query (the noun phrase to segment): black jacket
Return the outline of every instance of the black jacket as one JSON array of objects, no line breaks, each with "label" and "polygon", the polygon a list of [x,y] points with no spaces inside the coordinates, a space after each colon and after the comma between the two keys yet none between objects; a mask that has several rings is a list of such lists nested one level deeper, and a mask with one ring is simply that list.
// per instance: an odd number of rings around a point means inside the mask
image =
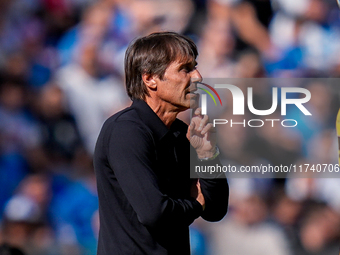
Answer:
[{"label": "black jacket", "polygon": [[[100,228],[98,248],[98,255],[167,254],[190,254],[188,226],[199,216],[211,221],[221,220],[227,212],[228,202],[228,185],[226,179],[206,180],[200,180],[202,191],[206,201],[206,206],[204,213],[201,205],[194,198],[190,197],[190,189],[192,181],[189,170],[190,166],[189,156],[190,150],[190,144],[186,137],[187,125],[178,119],[174,122],[169,130],[154,112],[144,101],[135,100],[131,106],[109,118],[104,124],[98,139],[94,156],[94,163],[98,187],[100,222]],[[219,163],[218,159],[211,164]]]}]

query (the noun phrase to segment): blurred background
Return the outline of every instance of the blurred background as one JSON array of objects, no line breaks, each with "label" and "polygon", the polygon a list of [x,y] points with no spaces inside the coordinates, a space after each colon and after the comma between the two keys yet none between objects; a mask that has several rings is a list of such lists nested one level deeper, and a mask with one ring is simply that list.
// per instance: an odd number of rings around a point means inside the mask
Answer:
[{"label": "blurred background", "polygon": [[[195,41],[199,49],[198,68],[204,78],[301,78],[340,77],[340,10],[334,0],[94,0],[0,0],[0,241],[20,248],[28,255],[95,255],[99,227],[98,204],[92,158],[96,138],[105,119],[131,103],[125,93],[123,77],[123,60],[128,43],[136,37],[163,30],[171,30],[187,35]],[[224,220],[218,223],[207,223],[198,219],[191,227],[192,254],[197,255],[287,255],[339,255],[340,225],[340,179],[314,179],[306,177],[298,179],[265,179],[247,178],[230,180],[230,210]],[[283,128],[263,129],[257,132],[239,128],[227,130],[220,146],[224,160],[248,165],[263,160],[272,164],[306,162],[337,164],[337,140],[335,130],[336,113],[339,107],[339,90],[335,86],[327,86],[322,82],[313,82],[308,88],[312,94],[310,105],[313,109],[313,116],[307,119],[295,112],[289,112],[302,123],[295,132],[285,136]],[[272,103],[270,86],[254,86],[254,98],[267,109],[266,102]],[[265,153],[253,153],[259,145]],[[181,115],[184,120],[188,121],[188,115]],[[225,112],[231,111],[227,104]]]}]

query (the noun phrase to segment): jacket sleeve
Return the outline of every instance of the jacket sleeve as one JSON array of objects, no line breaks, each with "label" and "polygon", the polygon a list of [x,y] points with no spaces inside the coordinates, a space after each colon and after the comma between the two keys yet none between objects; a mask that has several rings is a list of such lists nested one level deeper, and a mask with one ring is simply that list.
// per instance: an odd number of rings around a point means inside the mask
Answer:
[{"label": "jacket sleeve", "polygon": [[226,214],[228,209],[229,193],[229,188],[228,183],[226,178],[223,179],[200,179],[201,188],[206,204],[205,209],[202,215],[201,214],[202,218],[208,221],[221,221]]},{"label": "jacket sleeve", "polygon": [[[204,219],[208,221],[218,221],[222,219],[226,214],[228,210],[229,198],[229,186],[226,177],[224,173],[216,173],[212,174],[206,173],[200,175],[199,178],[200,183],[202,192],[205,199],[205,209],[201,216]],[[195,168],[195,166],[215,166],[217,165],[222,166],[219,157],[213,160],[209,161],[205,161],[201,162],[197,160],[197,155],[193,148],[191,149],[195,152],[191,154],[191,160],[192,168]]]},{"label": "jacket sleeve", "polygon": [[[109,165],[113,169],[115,177],[122,189],[132,207],[136,213],[139,221],[144,225],[151,228],[162,226],[163,224],[182,225],[184,224],[188,226],[198,217],[202,214],[203,209],[199,202],[193,198],[181,199],[174,199],[162,193],[159,185],[159,181],[154,171],[155,147],[151,136],[144,127],[139,126],[135,123],[127,121],[116,122],[110,133],[108,140],[107,152]],[[210,185],[208,183],[203,185],[209,190]]]}]

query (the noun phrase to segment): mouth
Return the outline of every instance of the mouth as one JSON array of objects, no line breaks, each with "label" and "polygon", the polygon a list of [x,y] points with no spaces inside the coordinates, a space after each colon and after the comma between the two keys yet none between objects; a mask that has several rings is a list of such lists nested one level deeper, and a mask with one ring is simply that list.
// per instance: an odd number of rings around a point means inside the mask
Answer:
[{"label": "mouth", "polygon": [[197,84],[193,83],[192,83],[188,86],[186,93],[187,94],[191,94],[198,95],[198,93],[194,93],[198,90],[197,88]]},{"label": "mouth", "polygon": [[198,91],[196,90],[198,89],[193,89],[186,92],[186,94],[190,96],[196,97],[200,95],[199,94],[194,92]]}]

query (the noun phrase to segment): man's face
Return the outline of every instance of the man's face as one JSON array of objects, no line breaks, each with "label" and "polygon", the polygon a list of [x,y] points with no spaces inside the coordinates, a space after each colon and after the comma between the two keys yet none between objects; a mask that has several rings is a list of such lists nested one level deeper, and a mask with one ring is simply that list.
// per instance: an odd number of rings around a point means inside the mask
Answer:
[{"label": "man's face", "polygon": [[176,61],[170,64],[166,70],[164,74],[163,79],[156,78],[157,86],[157,95],[160,100],[164,103],[170,106],[175,111],[183,111],[188,109],[197,107],[199,98],[199,94],[195,93],[197,90],[197,82],[200,82],[202,79],[201,75],[196,68],[197,63],[194,59],[190,59],[183,62]]}]

